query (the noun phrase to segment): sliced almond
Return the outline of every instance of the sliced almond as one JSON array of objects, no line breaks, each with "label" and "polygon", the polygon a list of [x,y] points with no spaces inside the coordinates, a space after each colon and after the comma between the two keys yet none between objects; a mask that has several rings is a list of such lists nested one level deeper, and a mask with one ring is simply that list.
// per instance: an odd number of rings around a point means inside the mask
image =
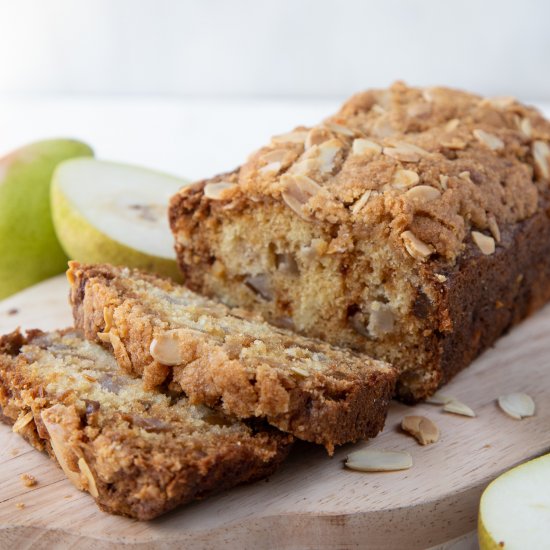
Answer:
[{"label": "sliced almond", "polygon": [[365,191],[361,197],[352,205],[351,210],[353,214],[357,214],[367,203],[372,193],[372,189],[371,191],[370,189]]},{"label": "sliced almond", "polygon": [[271,139],[273,143],[304,143],[306,139],[308,134],[308,130],[298,130],[275,136]]},{"label": "sliced almond", "polygon": [[407,162],[417,162],[424,156],[429,154],[427,151],[413,144],[406,142],[396,142],[393,147],[383,147],[383,154],[400,161]]},{"label": "sliced almond", "polygon": [[308,177],[303,175],[295,175],[285,174],[281,179],[281,183],[286,187],[282,194],[282,198],[289,207],[302,218],[308,220],[309,218],[305,216],[302,210],[302,206],[308,202],[310,198],[314,196],[322,189],[315,181]]},{"label": "sliced almond", "polygon": [[476,416],[474,412],[470,407],[463,403],[455,399],[454,399],[444,404],[443,410],[447,412],[459,415],[471,417],[475,417]]},{"label": "sliced almond", "polygon": [[497,96],[493,97],[485,98],[480,101],[480,106],[488,106],[495,107],[500,109],[504,109],[513,105],[516,101],[515,97],[509,96]]},{"label": "sliced almond", "polygon": [[449,177],[448,175],[441,174],[439,177],[440,184],[443,190],[447,190]]},{"label": "sliced almond", "polygon": [[447,277],[445,275],[441,274],[435,274],[436,279],[440,282],[442,283],[446,281],[447,281]]},{"label": "sliced almond", "polygon": [[526,138],[530,139],[532,136],[532,126],[531,122],[529,118],[522,118],[519,122],[519,128],[521,132]]},{"label": "sliced almond", "polygon": [[59,405],[54,406],[41,412],[41,419],[49,435],[51,447],[57,461],[63,470],[68,479],[80,490],[84,489],[80,474],[77,470],[77,458],[73,450],[69,447],[68,440],[70,436],[62,425],[57,420],[58,417],[63,417],[66,407]]},{"label": "sliced almond", "polygon": [[18,433],[34,419],[32,412],[28,411],[30,412],[28,412],[24,414],[20,414],[18,418],[14,424],[13,423],[12,430],[13,432]]},{"label": "sliced almond", "polygon": [[414,258],[418,260],[423,261],[427,259],[434,251],[433,247],[423,242],[410,231],[409,230],[401,233],[401,237],[403,241],[405,247],[408,253]]},{"label": "sliced almond", "polygon": [[488,226],[491,233],[496,242],[500,242],[501,240],[501,235],[499,227],[494,216],[490,215],[489,217],[488,215]]},{"label": "sliced almond", "polygon": [[154,360],[161,364],[168,366],[183,365],[188,364],[196,358],[197,342],[196,334],[192,330],[186,329],[172,329],[164,332],[156,336],[152,341],[150,345],[150,353]]},{"label": "sliced almond", "polygon": [[291,366],[290,369],[291,371],[300,376],[306,378],[304,377],[309,377],[310,373],[306,370],[301,367],[297,366]]},{"label": "sliced almond", "polygon": [[449,133],[454,131],[458,127],[460,122],[459,119],[455,118],[450,120],[445,124],[445,131]]},{"label": "sliced almond", "polygon": [[212,200],[222,200],[223,198],[224,192],[235,187],[235,183],[221,181],[221,182],[209,183],[205,185],[203,192],[205,197]]},{"label": "sliced almond", "polygon": [[372,472],[395,471],[408,469],[412,467],[412,457],[409,452],[401,451],[391,451],[368,449],[354,452],[349,454],[346,459],[345,466],[353,470],[368,472]]},{"label": "sliced almond", "polygon": [[402,420],[401,426],[403,430],[412,435],[421,445],[425,445],[437,442],[439,439],[440,434],[438,426],[433,421],[426,417],[422,416],[410,415],[412,416],[405,416]]},{"label": "sliced almond", "polygon": [[500,150],[504,148],[504,144],[502,140],[493,134],[487,132],[481,129],[474,129],[473,132],[474,137],[481,143],[485,145],[492,150]]},{"label": "sliced almond", "polygon": [[548,144],[543,141],[538,140],[533,143],[532,147],[532,151],[537,172],[538,176],[545,179],[550,179],[550,167],[549,163],[550,155],[550,148]]},{"label": "sliced almond", "polygon": [[305,148],[308,149],[315,145],[319,145],[321,143],[330,139],[330,135],[326,128],[319,127],[315,127],[310,129],[307,135],[305,142]]},{"label": "sliced almond", "polygon": [[287,157],[290,153],[285,149],[274,149],[267,152],[261,156],[260,160],[265,163],[278,162],[283,162]]},{"label": "sliced almond", "polygon": [[272,173],[276,174],[280,171],[282,167],[282,163],[278,161],[274,161],[262,167],[257,171],[262,174],[267,174]]},{"label": "sliced almond", "polygon": [[85,483],[83,483],[85,489],[90,493],[92,497],[97,498],[99,497],[99,494],[95,480],[91,471],[88,465],[82,457],[78,459],[78,466],[84,478]]},{"label": "sliced almond", "polygon": [[425,203],[430,202],[437,199],[441,197],[441,192],[437,189],[433,187],[425,185],[418,185],[408,190],[405,194],[409,199],[416,201]]},{"label": "sliced almond", "polygon": [[323,173],[327,173],[332,171],[334,166],[334,160],[337,154],[342,148],[342,144],[338,139],[333,139],[324,142],[317,146],[319,153],[319,170]]},{"label": "sliced almond", "polygon": [[439,392],[435,392],[434,394],[429,397],[425,400],[426,403],[440,405],[444,405],[449,402],[453,401],[457,401],[456,400],[453,396],[443,394]]},{"label": "sliced almond", "polygon": [[525,417],[529,417],[535,415],[535,404],[532,398],[528,395],[524,393],[511,393],[499,397],[498,400],[499,407],[507,414],[511,417],[520,420]]},{"label": "sliced almond", "polygon": [[306,158],[294,163],[290,168],[285,176],[298,175],[303,175],[305,176],[315,171],[319,168],[319,163],[318,159],[312,158]]},{"label": "sliced almond", "polygon": [[391,184],[393,188],[400,189],[407,189],[415,185],[419,182],[419,175],[415,171],[404,169],[399,169],[394,172]]},{"label": "sliced almond", "polygon": [[495,239],[480,232],[476,231],[472,231],[472,239],[479,249],[484,255],[492,255],[495,251]]},{"label": "sliced almond", "polygon": [[338,124],[330,122],[325,122],[324,125],[326,128],[336,133],[352,137],[355,135],[355,132],[349,128],[345,126]]},{"label": "sliced almond", "polygon": [[382,146],[372,141],[365,139],[362,138],[353,140],[352,151],[353,155],[361,155],[370,154],[374,155],[382,153]]}]

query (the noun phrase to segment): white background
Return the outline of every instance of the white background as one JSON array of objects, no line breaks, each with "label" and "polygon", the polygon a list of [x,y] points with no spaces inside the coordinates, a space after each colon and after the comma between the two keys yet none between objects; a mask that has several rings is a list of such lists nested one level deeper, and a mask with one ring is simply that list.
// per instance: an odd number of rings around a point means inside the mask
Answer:
[{"label": "white background", "polygon": [[514,95],[527,102],[550,102],[550,0],[49,0],[0,0],[0,155],[24,143],[48,137],[67,136],[89,141],[99,157],[145,165],[196,180],[233,168],[272,135],[302,124],[313,124],[330,114],[347,95],[371,86],[386,86],[398,78],[417,85],[447,84],[489,95]]},{"label": "white background", "polygon": [[0,94],[64,93],[141,94],[188,96],[270,96],[343,97],[363,87],[386,85],[398,78],[415,85],[443,83],[489,94],[515,95],[528,100],[550,100],[550,2],[546,0],[0,0]]}]

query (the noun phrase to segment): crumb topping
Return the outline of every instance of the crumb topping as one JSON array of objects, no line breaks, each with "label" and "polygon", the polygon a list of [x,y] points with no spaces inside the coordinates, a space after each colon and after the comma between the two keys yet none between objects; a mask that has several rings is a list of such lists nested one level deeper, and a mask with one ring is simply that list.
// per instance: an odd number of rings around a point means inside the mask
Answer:
[{"label": "crumb topping", "polygon": [[283,202],[303,220],[366,225],[388,224],[388,238],[421,262],[435,254],[453,263],[467,242],[480,243],[484,254],[492,248],[479,235],[499,243],[499,227],[526,219],[536,212],[540,189],[548,187],[550,176],[550,123],[535,109],[522,105],[512,98],[488,98],[446,88],[413,88],[399,82],[386,90],[372,90],[355,95],[344,104],[340,111],[313,128],[299,127],[289,133],[274,137],[269,145],[254,153],[238,171],[210,181],[204,190],[205,198],[224,202],[222,208],[234,208],[242,194],[254,201],[267,197]]}]

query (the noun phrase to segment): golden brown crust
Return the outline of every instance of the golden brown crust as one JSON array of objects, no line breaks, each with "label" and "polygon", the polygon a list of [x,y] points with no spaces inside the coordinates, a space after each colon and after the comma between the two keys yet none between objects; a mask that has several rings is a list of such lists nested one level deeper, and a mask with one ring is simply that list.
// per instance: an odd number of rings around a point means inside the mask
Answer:
[{"label": "golden brown crust", "polygon": [[[362,351],[392,363],[401,373],[398,389],[401,398],[412,401],[425,397],[469,362],[513,324],[550,298],[550,270],[547,263],[549,238],[550,124],[535,110],[510,99],[483,99],[475,95],[442,88],[414,89],[397,82],[391,89],[368,91],[351,98],[338,113],[314,129],[300,128],[253,154],[247,163],[234,172],[182,189],[171,201],[170,216],[179,262],[187,285],[193,290],[260,313],[271,322],[284,321],[303,334]],[[269,292],[259,292],[245,282],[260,277]],[[281,258],[293,267],[293,273],[281,269]],[[521,274],[523,283],[519,291],[515,281]],[[220,180],[233,184],[225,187],[215,186]],[[508,304],[497,312],[494,303]]]},{"label": "golden brown crust", "polygon": [[171,389],[185,392],[193,402],[222,407],[227,412],[241,418],[264,417],[271,424],[300,438],[325,445],[330,452],[337,445],[376,435],[382,428],[395,383],[395,372],[387,365],[349,351],[336,349],[323,342],[307,339],[270,325],[239,310],[232,310],[197,295],[182,287],[137,272],[110,266],[83,266],[72,262],[68,275],[71,285],[71,298],[76,326],[84,331],[86,337],[112,346],[119,364],[129,371],[143,377],[147,384],[157,385],[169,380]]},{"label": "golden brown crust", "polygon": [[288,453],[292,437],[268,428],[256,431],[240,422],[206,408],[192,405],[184,398],[175,399],[161,393],[143,390],[141,382],[121,372],[111,355],[100,347],[85,340],[72,330],[47,334],[32,330],[25,338],[17,331],[0,339],[0,406],[4,420],[13,424],[15,430],[39,450],[45,450],[56,459],[72,482],[92,495],[103,510],[144,520],[151,519],[178,505],[242,483],[261,478],[272,473]]}]

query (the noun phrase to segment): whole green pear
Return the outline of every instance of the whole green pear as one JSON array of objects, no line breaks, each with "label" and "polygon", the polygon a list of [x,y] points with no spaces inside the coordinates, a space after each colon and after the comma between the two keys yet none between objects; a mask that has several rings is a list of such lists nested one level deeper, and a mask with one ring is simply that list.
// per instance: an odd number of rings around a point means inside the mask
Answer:
[{"label": "whole green pear", "polygon": [[57,239],[53,225],[50,206],[50,185],[53,172],[58,164],[67,159],[84,156],[93,156],[93,151],[85,144],[78,141],[66,139],[53,139],[32,143],[14,151],[0,159],[0,300],[26,287],[64,271],[67,265],[67,258]]}]

